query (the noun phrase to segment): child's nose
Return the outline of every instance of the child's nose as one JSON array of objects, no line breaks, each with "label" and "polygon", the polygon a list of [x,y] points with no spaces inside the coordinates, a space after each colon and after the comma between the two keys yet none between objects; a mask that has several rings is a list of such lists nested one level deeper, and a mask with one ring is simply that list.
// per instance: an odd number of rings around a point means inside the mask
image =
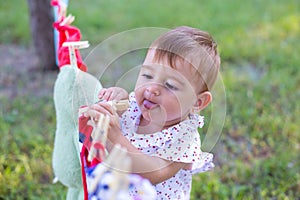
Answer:
[{"label": "child's nose", "polygon": [[160,95],[160,92],[159,85],[155,84],[150,84],[152,85],[148,85],[146,89],[146,93],[149,95],[153,95],[156,96]]}]

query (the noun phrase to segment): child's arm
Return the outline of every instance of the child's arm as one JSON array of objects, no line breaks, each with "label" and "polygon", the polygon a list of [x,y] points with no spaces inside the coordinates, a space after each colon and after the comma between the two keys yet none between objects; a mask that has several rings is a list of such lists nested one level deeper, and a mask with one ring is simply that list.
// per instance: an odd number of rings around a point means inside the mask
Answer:
[{"label": "child's arm", "polygon": [[[162,182],[170,178],[176,174],[179,170],[183,168],[187,168],[190,164],[185,163],[169,161],[161,158],[144,154],[131,144],[129,140],[120,133],[116,134],[117,132],[114,128],[113,130],[109,130],[108,137],[107,145],[106,146],[109,153],[112,150],[114,145],[119,144],[123,147],[127,149],[127,155],[130,156],[132,165],[131,172],[132,173],[138,174],[143,177],[147,179],[154,185]],[[120,128],[118,132],[121,132]]]},{"label": "child's arm", "polygon": [[112,150],[114,145],[119,144],[127,149],[127,150],[132,162],[132,169],[131,173],[135,173],[140,175],[148,179],[154,185],[164,181],[170,178],[176,174],[180,169],[189,167],[189,164],[185,163],[169,161],[161,158],[147,155],[143,153],[130,143],[130,142],[127,138],[123,136],[120,126],[119,118],[115,111],[110,105],[106,103],[100,102],[92,107],[87,113],[96,120],[102,114],[107,114],[110,118],[110,125],[108,131],[106,147],[109,153]]}]

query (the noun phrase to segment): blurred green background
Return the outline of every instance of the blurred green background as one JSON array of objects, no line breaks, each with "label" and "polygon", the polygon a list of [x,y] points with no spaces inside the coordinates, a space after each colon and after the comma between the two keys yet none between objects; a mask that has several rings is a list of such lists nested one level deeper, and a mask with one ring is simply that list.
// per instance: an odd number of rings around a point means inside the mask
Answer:
[{"label": "blurred green background", "polygon": [[[112,35],[127,30],[140,27],[154,27],[171,28],[182,25],[188,25],[210,32],[218,42],[222,60],[221,71],[226,91],[226,120],[219,140],[212,150],[215,155],[216,166],[214,170],[194,177],[192,199],[300,199],[300,119],[300,72],[299,68],[300,36],[300,0],[251,0],[247,1],[225,0],[193,0],[185,1],[181,0],[165,1],[154,0],[150,1],[117,0],[107,1],[69,0],[68,12],[77,17],[73,24],[81,29],[83,40],[88,40],[92,44],[97,44]],[[18,50],[29,51],[32,43],[30,33],[27,2],[18,0],[0,1],[0,49],[2,62],[0,79],[1,83],[0,102],[0,131],[1,135],[0,152],[0,199],[65,199],[65,187],[59,183],[52,184],[53,175],[51,162],[54,134],[56,126],[54,108],[51,90],[56,77],[56,72],[48,72],[34,76],[37,70],[28,70],[15,76],[10,75],[21,70],[26,63],[32,62],[31,57],[18,65],[2,61],[11,58],[14,63],[20,59]],[[209,122],[210,109],[203,114],[209,119],[200,136],[205,136]],[[27,90],[27,85],[34,81],[37,89]],[[39,86],[48,87],[49,92],[38,92]],[[7,93],[15,95],[6,95],[9,83],[16,85]],[[13,46],[14,50],[9,49]]]}]

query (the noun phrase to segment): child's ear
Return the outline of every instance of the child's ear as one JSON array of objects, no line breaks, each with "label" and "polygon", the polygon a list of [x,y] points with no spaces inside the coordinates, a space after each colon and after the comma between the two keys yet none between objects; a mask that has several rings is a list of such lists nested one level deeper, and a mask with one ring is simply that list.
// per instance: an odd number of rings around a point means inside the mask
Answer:
[{"label": "child's ear", "polygon": [[193,111],[194,113],[198,113],[205,108],[210,104],[212,100],[212,96],[210,92],[208,91],[204,92],[203,92],[197,95],[197,100],[193,107]]}]

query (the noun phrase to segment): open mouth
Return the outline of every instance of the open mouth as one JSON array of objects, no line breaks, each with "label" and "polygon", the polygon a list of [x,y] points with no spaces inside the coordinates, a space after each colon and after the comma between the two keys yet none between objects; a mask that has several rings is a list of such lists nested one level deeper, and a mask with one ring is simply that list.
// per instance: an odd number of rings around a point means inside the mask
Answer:
[{"label": "open mouth", "polygon": [[150,110],[158,106],[159,105],[146,99],[143,101],[143,105],[145,108]]}]

